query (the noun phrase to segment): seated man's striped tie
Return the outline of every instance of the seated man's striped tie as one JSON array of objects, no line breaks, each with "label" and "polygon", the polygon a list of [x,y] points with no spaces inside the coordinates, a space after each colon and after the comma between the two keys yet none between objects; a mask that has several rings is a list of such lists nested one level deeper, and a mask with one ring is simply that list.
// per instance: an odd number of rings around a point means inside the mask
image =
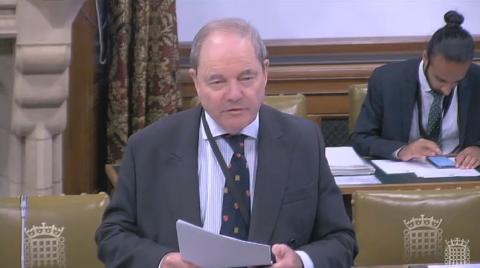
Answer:
[{"label": "seated man's striped tie", "polygon": [[433,101],[431,105],[428,117],[428,120],[426,132],[428,139],[429,139],[435,142],[440,146],[441,137],[442,117],[442,99],[443,95],[439,93],[432,90],[431,93],[433,96]]}]

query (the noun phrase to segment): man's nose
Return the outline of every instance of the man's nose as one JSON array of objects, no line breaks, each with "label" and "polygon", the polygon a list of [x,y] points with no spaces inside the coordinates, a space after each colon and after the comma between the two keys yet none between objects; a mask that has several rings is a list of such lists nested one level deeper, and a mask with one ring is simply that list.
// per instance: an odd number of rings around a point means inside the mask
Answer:
[{"label": "man's nose", "polygon": [[229,84],[227,92],[227,98],[230,100],[235,101],[241,98],[243,94],[241,86],[235,81],[234,81],[230,83]]}]

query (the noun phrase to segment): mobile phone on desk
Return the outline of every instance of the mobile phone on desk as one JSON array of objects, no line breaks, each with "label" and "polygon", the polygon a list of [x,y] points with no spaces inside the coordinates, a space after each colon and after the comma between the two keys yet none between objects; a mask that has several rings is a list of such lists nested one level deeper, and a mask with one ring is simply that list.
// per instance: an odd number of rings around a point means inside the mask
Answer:
[{"label": "mobile phone on desk", "polygon": [[438,155],[440,156],[429,156],[426,158],[428,162],[429,162],[433,165],[438,168],[456,168],[455,161],[453,160],[448,156],[444,156]]}]

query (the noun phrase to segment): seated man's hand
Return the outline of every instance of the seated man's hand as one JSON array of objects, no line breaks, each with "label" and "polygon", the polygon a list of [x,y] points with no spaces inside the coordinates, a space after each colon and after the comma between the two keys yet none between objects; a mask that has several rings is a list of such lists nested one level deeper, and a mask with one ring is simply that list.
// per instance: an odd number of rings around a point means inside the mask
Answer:
[{"label": "seated man's hand", "polygon": [[276,259],[276,263],[271,266],[273,268],[278,268],[282,267],[289,268],[299,268],[303,267],[303,263],[302,263],[301,259],[293,249],[284,244],[274,244],[272,247],[272,252],[274,255]]},{"label": "seated man's hand", "polygon": [[408,161],[412,159],[424,160],[428,156],[432,156],[437,155],[442,153],[440,149],[436,143],[432,141],[425,139],[421,138],[410,143],[404,147],[399,151],[398,156],[402,161]]},{"label": "seated man's hand", "polygon": [[471,147],[467,147],[460,152],[455,158],[456,166],[460,168],[465,169],[475,168],[479,166],[480,164],[480,147],[476,146],[469,146]]},{"label": "seated man's hand", "polygon": [[197,268],[199,267],[191,263],[183,260],[181,257],[180,253],[176,252],[170,252],[165,255],[162,260],[161,264],[161,268]]}]

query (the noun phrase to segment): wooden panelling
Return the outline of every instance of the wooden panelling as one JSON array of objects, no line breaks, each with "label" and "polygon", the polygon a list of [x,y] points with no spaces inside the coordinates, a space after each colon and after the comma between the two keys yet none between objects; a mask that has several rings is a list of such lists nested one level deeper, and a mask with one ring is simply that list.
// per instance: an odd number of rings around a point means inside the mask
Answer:
[{"label": "wooden panelling", "polygon": [[[387,37],[367,38],[341,38],[294,40],[269,40],[265,42],[270,56],[271,65],[269,71],[269,81],[267,85],[266,94],[270,95],[277,94],[292,94],[301,93],[306,95],[307,101],[307,112],[308,116],[318,122],[322,118],[348,118],[349,105],[348,100],[348,88],[351,84],[360,83],[366,83],[373,70],[386,63],[419,57],[425,48],[428,37]],[[180,74],[181,90],[186,104],[196,94],[191,80],[187,73],[188,63],[189,43],[181,43],[181,57],[182,67]],[[476,62],[478,63],[480,58],[480,36],[474,36],[477,52]]]},{"label": "wooden panelling", "polygon": [[[296,57],[297,59],[301,56],[315,57],[321,55],[326,56],[330,55],[335,56],[331,59],[337,62],[348,57],[350,62],[358,60],[364,62],[373,60],[378,61],[379,57],[383,57],[387,60],[397,57],[402,59],[405,55],[416,56],[420,52],[424,50],[429,37],[427,36],[404,36],[402,37],[380,37],[336,38],[308,39],[282,40],[267,40],[265,41],[270,57],[276,62],[275,58],[292,57]],[[190,48],[190,42],[182,42],[180,45],[180,55],[185,63],[188,59]],[[480,48],[480,36],[476,35],[474,38],[477,49]]]},{"label": "wooden panelling", "polygon": [[[269,79],[267,87],[267,94],[293,94],[298,93],[300,89],[304,94],[326,94],[330,93],[334,94],[339,92],[347,92],[346,88],[353,82],[366,82],[373,69],[381,65],[379,64],[361,64],[351,65],[343,64],[341,65],[320,65],[298,66],[271,66],[269,72]],[[183,97],[190,97],[195,95],[195,88],[185,68],[180,71],[180,80]]]},{"label": "wooden panelling", "polygon": [[334,114],[348,114],[348,99],[347,94],[329,94],[327,95],[307,95],[307,110],[311,114],[319,114],[323,115]]},{"label": "wooden panelling", "polygon": [[67,127],[64,136],[64,170],[63,174],[64,178],[64,192],[68,194],[91,193],[97,190],[98,165],[97,122],[97,113],[98,111],[96,101],[98,92],[95,88],[95,61],[96,25],[95,0],[87,0],[74,21],[72,32],[72,57],[70,69],[70,84],[68,100]]},{"label": "wooden panelling", "polygon": [[270,55],[295,55],[330,54],[364,53],[375,52],[415,52],[423,49],[424,45],[428,40],[428,36],[419,36],[415,37],[373,37],[351,38],[333,38],[311,39],[281,40],[266,40]]},{"label": "wooden panelling", "polygon": [[[375,53],[383,52],[406,53],[416,52],[423,49],[428,37],[424,36],[412,37],[372,37],[350,38],[333,38],[311,39],[279,40],[266,40],[265,43],[271,57],[282,56],[290,56],[328,54],[344,54]],[[180,44],[180,55],[185,58],[188,57],[190,49],[190,42],[185,42]]]},{"label": "wooden panelling", "polygon": [[[301,66],[271,66],[269,74],[269,80],[266,91],[266,95],[285,94],[292,94],[301,93],[307,96],[307,111],[308,115],[314,118],[321,117],[332,117],[347,116],[348,112],[348,88],[351,84],[367,82],[372,70],[380,64],[370,64],[344,65],[323,65]],[[181,88],[184,100],[184,103],[188,104],[190,99],[197,94],[196,93],[192,82],[185,69],[180,72]]]}]

